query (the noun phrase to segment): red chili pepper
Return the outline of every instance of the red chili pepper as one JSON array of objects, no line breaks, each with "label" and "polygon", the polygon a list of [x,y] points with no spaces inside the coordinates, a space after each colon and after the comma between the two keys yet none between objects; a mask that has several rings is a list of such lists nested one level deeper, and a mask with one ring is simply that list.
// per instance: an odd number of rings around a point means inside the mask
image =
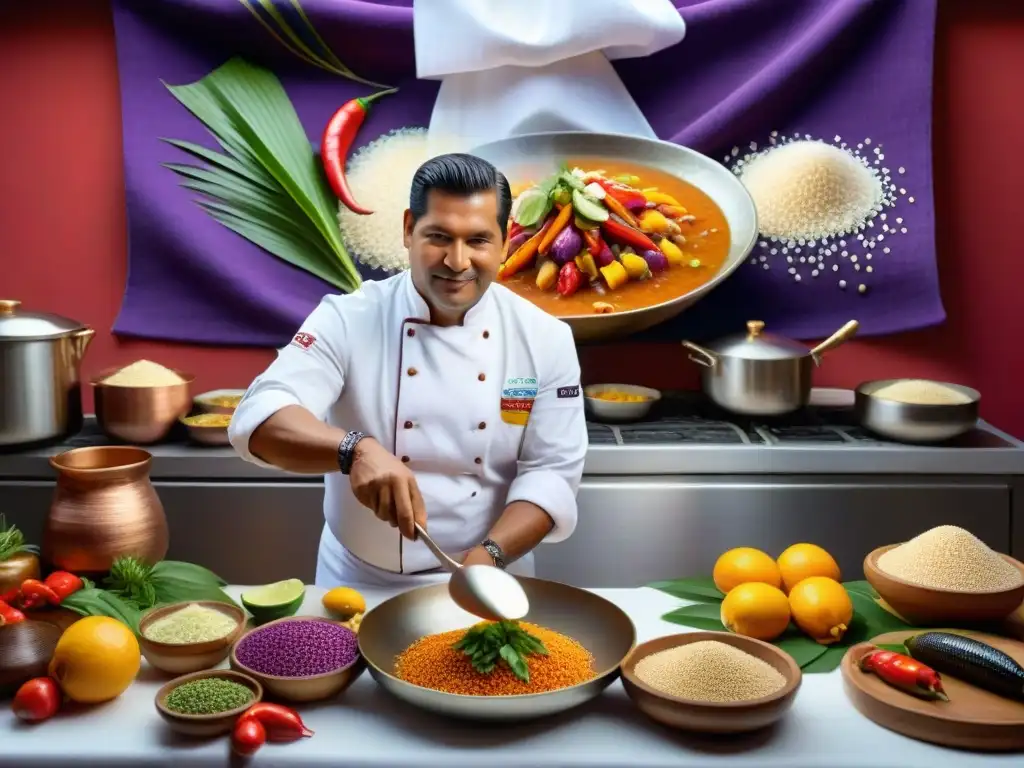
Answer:
[{"label": "red chili pepper", "polygon": [[606,194],[626,208],[643,207],[647,201],[643,194],[637,190],[619,185],[609,179],[598,178],[597,183],[605,190]]},{"label": "red chili pepper", "polygon": [[0,601],[0,626],[18,623],[25,620],[25,615],[19,610],[13,607],[4,601]]},{"label": "red chili pepper", "polygon": [[291,742],[301,738],[314,736],[314,732],[305,726],[299,714],[293,709],[277,704],[266,702],[260,702],[251,707],[242,714],[242,719],[253,718],[259,721],[266,731],[267,739],[272,742]]},{"label": "red chili pepper", "polygon": [[252,756],[263,746],[267,739],[266,731],[260,721],[251,717],[242,717],[234,724],[231,740],[232,750],[237,754],[244,757]]},{"label": "red chili pepper", "polygon": [[523,228],[521,225],[513,221],[508,225],[507,239],[511,239],[515,237],[522,232]]},{"label": "red chili pepper", "polygon": [[657,245],[645,235],[641,232],[625,225],[621,224],[613,219],[609,219],[601,224],[602,229],[612,238],[636,249],[641,252],[649,250],[658,250]]},{"label": "red chili pepper", "polygon": [[373,102],[383,96],[394,93],[398,89],[389,89],[369,96],[352,99],[338,109],[328,123],[323,134],[321,148],[321,158],[329,184],[337,197],[344,205],[357,214],[364,215],[373,214],[371,210],[361,207],[355,202],[347,181],[345,170],[349,150]]},{"label": "red chili pepper", "polygon": [[573,261],[569,261],[562,266],[559,272],[556,284],[556,289],[559,294],[566,297],[573,295],[578,289],[582,281],[582,273]]},{"label": "red chili pepper", "polygon": [[867,654],[859,660],[859,668],[865,672],[872,672],[885,682],[903,691],[922,698],[948,701],[948,697],[944,691],[940,675],[933,669],[905,655],[891,651],[879,650]]},{"label": "red chili pepper", "polygon": [[36,579],[28,579],[22,583],[21,592],[24,598],[24,603],[26,607],[38,607],[44,604],[55,605],[60,605],[61,599],[51,587]]},{"label": "red chili pepper", "polygon": [[0,602],[4,602],[13,605],[20,601],[21,595],[20,588],[16,587],[3,594],[0,594]]},{"label": "red chili pepper", "polygon": [[50,588],[61,601],[68,596],[79,590],[83,587],[83,582],[81,578],[74,574],[64,571],[55,571],[46,578],[44,584]]}]

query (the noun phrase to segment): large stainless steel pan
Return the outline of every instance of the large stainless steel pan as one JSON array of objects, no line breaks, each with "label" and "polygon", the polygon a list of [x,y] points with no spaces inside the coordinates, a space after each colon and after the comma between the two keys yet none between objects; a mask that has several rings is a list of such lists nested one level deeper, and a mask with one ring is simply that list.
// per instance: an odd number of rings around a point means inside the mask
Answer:
[{"label": "large stainless steel pan", "polygon": [[743,262],[754,246],[757,236],[757,219],[753,200],[734,174],[718,162],[689,148],[666,142],[625,135],[582,132],[554,132],[522,135],[485,144],[472,149],[472,153],[494,163],[513,183],[526,179],[539,179],[560,168],[566,159],[573,157],[591,157],[622,161],[655,168],[678,177],[698,187],[713,199],[722,210],[730,226],[731,242],[728,257],[714,278],[702,286],[671,300],[645,308],[606,314],[587,314],[562,317],[571,327],[577,342],[615,338],[644,330],[675,316],[707,294],[723,281]]},{"label": "large stainless steel pan", "polygon": [[359,647],[371,674],[384,689],[411,704],[436,713],[464,719],[506,722],[538,718],[562,712],[594,698],[618,677],[620,664],[635,645],[635,628],[627,615],[614,604],[590,592],[564,584],[532,578],[520,577],[530,604],[530,611],[525,620],[558,631],[575,639],[591,652],[596,676],[590,681],[564,689],[543,693],[507,696],[474,696],[450,694],[410,684],[393,676],[395,657],[423,636],[469,627],[480,620],[459,608],[450,598],[446,583],[408,591],[387,600],[366,614],[359,628]]}]

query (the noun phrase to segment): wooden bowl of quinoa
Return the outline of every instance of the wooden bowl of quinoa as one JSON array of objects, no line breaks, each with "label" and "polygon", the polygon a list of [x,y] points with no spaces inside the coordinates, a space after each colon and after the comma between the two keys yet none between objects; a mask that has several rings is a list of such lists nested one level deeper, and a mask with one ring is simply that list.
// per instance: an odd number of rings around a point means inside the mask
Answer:
[{"label": "wooden bowl of quinoa", "polygon": [[[259,682],[246,675],[230,670],[206,670],[182,676],[170,681],[160,688],[155,697],[155,705],[159,714],[172,730],[185,735],[199,737],[211,737],[229,733],[238,717],[250,707],[262,700],[263,690]],[[176,711],[169,699],[174,691],[189,683],[209,679],[223,680],[248,688],[252,695],[247,701],[226,710],[209,714],[193,714]]]},{"label": "wooden bowl of quinoa", "polygon": [[632,702],[651,719],[673,728],[699,733],[720,734],[749,732],[770,726],[782,718],[790,709],[802,681],[801,670],[793,658],[774,645],[731,632],[687,632],[663,637],[638,645],[623,662],[621,667],[623,685]]},{"label": "wooden bowl of quinoa", "polygon": [[865,578],[891,608],[908,622],[921,626],[942,626],[996,622],[1006,618],[1024,603],[1024,564],[1007,555],[996,552],[965,530],[950,526],[938,526],[904,543],[881,547],[868,554],[863,565]]},{"label": "wooden bowl of quinoa", "polygon": [[[237,605],[213,601],[185,601],[152,609],[143,616],[139,624],[139,640],[142,654],[152,666],[166,673],[178,675],[209,669],[216,666],[227,658],[232,646],[244,630],[246,622],[245,612]],[[184,634],[180,642],[167,641],[163,638],[155,639],[153,626],[179,612],[192,606],[215,612],[225,619],[224,627],[229,619],[235,626],[228,633],[209,640],[189,640]]]}]

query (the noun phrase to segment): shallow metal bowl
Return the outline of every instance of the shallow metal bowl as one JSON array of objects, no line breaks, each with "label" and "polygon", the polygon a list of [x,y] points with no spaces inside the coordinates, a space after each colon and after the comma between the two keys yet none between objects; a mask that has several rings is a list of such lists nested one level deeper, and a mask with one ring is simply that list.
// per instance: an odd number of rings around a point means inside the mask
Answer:
[{"label": "shallow metal bowl", "polygon": [[473,149],[472,153],[493,163],[514,183],[524,179],[540,179],[559,169],[568,158],[597,158],[620,161],[653,168],[677,177],[699,188],[719,206],[728,222],[731,240],[728,256],[716,275],[707,283],[676,298],[644,308],[612,313],[561,316],[570,326],[577,342],[620,337],[646,329],[677,315],[716,287],[741,265],[755,244],[757,236],[757,219],[754,203],[746,189],[729,169],[712,159],[689,148],[667,142],[625,135],[583,132],[552,132],[521,135],[481,145]]},{"label": "shallow metal bowl", "polygon": [[855,389],[855,412],[860,425],[878,435],[900,442],[915,444],[928,444],[945,442],[965,434],[975,428],[979,417],[979,403],[981,395],[977,390],[961,385],[943,382],[933,382],[960,392],[971,398],[970,402],[961,404],[919,404],[907,403],[875,397],[874,393],[883,387],[905,379],[892,379],[864,382]]},{"label": "shallow metal bowl", "polygon": [[367,613],[359,628],[359,647],[373,677],[385,690],[414,705],[438,714],[467,719],[506,722],[539,718],[562,712],[594,698],[618,677],[620,664],[633,648],[636,636],[632,621],[618,606],[588,591],[559,583],[532,578],[519,577],[530,602],[530,612],[525,620],[569,636],[581,643],[594,657],[595,678],[579,685],[543,693],[509,696],[477,696],[450,694],[410,684],[393,676],[395,658],[410,645],[424,636],[468,627],[480,620],[461,610],[449,597],[447,583],[411,590],[389,599]]}]

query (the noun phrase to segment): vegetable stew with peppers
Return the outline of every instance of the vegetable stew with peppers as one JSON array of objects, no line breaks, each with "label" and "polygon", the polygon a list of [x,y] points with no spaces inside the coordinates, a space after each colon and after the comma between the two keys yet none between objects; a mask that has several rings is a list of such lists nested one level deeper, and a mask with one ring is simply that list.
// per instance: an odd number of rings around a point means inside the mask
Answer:
[{"label": "vegetable stew with peppers", "polygon": [[724,264],[730,248],[730,233],[725,216],[711,198],[695,186],[656,169],[607,160],[578,158],[547,178],[516,187],[505,260],[497,276],[507,287],[555,316],[565,317],[645,308],[680,297],[710,281]]}]

